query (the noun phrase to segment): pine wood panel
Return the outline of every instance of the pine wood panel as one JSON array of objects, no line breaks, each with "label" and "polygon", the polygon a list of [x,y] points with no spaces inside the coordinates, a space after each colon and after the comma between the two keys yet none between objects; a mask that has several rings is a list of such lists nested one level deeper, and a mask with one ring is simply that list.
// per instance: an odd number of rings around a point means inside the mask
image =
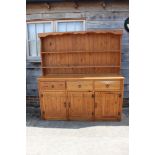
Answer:
[{"label": "pine wood panel", "polygon": [[66,96],[65,92],[48,92],[44,91],[43,94],[43,107],[44,107],[43,111],[43,115],[44,119],[49,119],[62,120],[66,120],[67,118],[66,100]]},{"label": "pine wood panel", "polygon": [[95,92],[95,119],[97,120],[101,120],[107,118],[119,118],[120,113],[119,109],[120,111],[120,98],[118,93],[113,93],[115,92],[111,93],[99,92]]},{"label": "pine wood panel", "polygon": [[92,92],[68,92],[69,109],[69,119],[72,120],[92,120],[93,116],[92,114],[93,110],[93,106],[94,104],[92,96]]},{"label": "pine wood panel", "polygon": [[119,73],[120,69],[121,58],[120,54],[121,50],[121,37],[122,31],[88,31],[84,32],[76,32],[52,33],[45,33],[39,34],[42,44],[41,52],[42,62],[42,68],[44,75],[57,74],[77,74],[110,73]]}]

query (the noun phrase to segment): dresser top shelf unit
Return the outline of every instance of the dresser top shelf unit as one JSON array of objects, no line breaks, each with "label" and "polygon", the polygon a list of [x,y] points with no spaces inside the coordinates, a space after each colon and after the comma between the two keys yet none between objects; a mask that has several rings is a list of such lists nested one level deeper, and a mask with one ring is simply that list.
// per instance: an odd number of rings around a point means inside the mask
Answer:
[{"label": "dresser top shelf unit", "polygon": [[120,73],[121,57],[121,48],[122,30],[105,30],[103,31],[90,31],[68,32],[40,33],[39,36],[41,40],[41,65],[43,75],[62,74],[90,74],[113,73]]}]

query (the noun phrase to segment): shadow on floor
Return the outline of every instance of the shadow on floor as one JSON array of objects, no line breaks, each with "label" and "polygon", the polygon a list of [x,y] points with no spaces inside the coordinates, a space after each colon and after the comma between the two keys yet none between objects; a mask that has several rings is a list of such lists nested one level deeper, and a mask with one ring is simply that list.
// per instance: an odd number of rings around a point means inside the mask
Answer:
[{"label": "shadow on floor", "polygon": [[124,108],[123,111],[122,120],[120,121],[102,121],[104,122],[98,121],[95,122],[91,121],[49,121],[41,120],[39,116],[31,115],[32,114],[27,114],[26,119],[26,126],[28,127],[32,127],[49,128],[58,128],[75,129],[84,128],[88,127],[99,126],[128,126],[129,124],[129,110],[128,108]]}]

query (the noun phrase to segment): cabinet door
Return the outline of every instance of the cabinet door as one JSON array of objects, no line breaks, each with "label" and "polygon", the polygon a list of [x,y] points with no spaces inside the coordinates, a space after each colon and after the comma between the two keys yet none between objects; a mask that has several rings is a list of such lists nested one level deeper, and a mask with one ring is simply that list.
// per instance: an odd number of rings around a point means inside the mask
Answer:
[{"label": "cabinet door", "polygon": [[115,119],[119,118],[120,113],[119,112],[120,102],[120,98],[118,93],[113,93],[99,92],[95,92],[95,119],[98,120],[106,119],[110,118],[109,119],[113,118]]},{"label": "cabinet door", "polygon": [[43,114],[44,112],[43,116],[45,120],[46,119],[65,120],[67,119],[66,114],[66,93],[64,92],[44,92],[43,95],[43,107],[44,111]]},{"label": "cabinet door", "polygon": [[92,95],[92,93],[90,92],[70,92],[68,93],[69,107],[69,119],[72,120],[91,120],[92,118],[93,112],[94,108],[93,110],[94,101]]}]

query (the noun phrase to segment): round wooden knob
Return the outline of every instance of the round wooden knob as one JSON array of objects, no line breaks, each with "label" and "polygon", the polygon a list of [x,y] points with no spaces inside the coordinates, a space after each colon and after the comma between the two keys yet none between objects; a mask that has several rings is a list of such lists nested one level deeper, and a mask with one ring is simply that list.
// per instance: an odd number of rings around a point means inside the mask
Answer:
[{"label": "round wooden knob", "polygon": [[53,88],[54,88],[54,85],[50,86]]},{"label": "round wooden knob", "polygon": [[81,85],[78,85],[79,88],[81,88]]},{"label": "round wooden knob", "polygon": [[106,84],[106,87],[109,88],[110,84]]}]

